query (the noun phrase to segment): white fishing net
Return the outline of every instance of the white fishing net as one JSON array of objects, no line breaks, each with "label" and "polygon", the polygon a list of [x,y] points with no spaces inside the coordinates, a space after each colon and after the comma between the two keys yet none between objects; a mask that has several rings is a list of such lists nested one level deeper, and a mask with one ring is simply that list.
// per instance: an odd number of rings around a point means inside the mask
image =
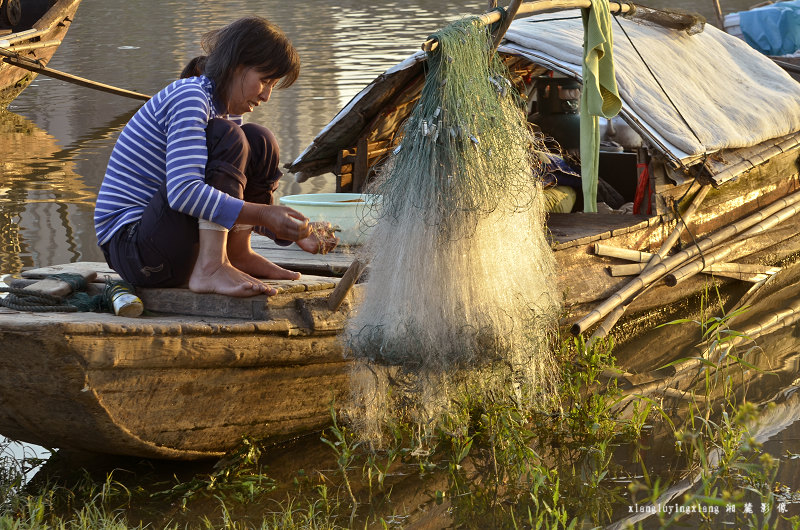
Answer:
[{"label": "white fishing net", "polygon": [[541,147],[527,124],[520,102],[499,59],[488,61],[489,37],[487,30],[467,18],[438,32],[439,46],[429,58],[426,82],[420,101],[407,122],[401,145],[370,191],[382,196],[381,214],[362,256],[370,265],[365,299],[348,323],[344,339],[349,352],[358,362],[352,378],[356,404],[351,414],[369,438],[377,438],[387,418],[402,415],[427,426],[435,423],[456,393],[467,387],[492,396],[508,395],[522,406],[547,400],[554,392],[557,374],[549,342],[561,309],[554,258],[545,234],[543,196],[538,174],[540,159],[532,154]]}]

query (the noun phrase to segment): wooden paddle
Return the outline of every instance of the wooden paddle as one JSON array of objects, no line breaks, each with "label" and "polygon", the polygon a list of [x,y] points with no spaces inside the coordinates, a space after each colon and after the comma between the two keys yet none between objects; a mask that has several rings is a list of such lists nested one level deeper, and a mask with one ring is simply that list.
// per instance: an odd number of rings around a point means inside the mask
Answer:
[{"label": "wooden paddle", "polygon": [[38,62],[21,56],[16,53],[0,48],[0,56],[2,56],[2,61],[17,67],[34,72],[43,74],[51,77],[57,79],[75,84],[85,87],[139,100],[149,100],[150,96],[94,81],[40,65]]}]

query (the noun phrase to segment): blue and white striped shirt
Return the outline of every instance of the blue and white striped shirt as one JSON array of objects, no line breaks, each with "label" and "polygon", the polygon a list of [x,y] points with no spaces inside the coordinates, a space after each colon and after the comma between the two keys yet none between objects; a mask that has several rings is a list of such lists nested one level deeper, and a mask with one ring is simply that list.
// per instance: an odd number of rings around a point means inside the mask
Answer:
[{"label": "blue and white striped shirt", "polygon": [[[165,180],[169,203],[172,208],[188,215],[210,221],[229,228],[234,225],[244,202],[204,183],[205,169],[208,156],[205,130],[210,119],[222,116],[214,103],[213,82],[204,76],[176,80],[151,98],[133,117],[123,129],[112,152],[104,178],[98,194],[94,217],[98,243],[102,245],[109,241],[115,232],[125,225],[141,219],[144,209]],[[241,116],[224,116],[241,125]]]}]

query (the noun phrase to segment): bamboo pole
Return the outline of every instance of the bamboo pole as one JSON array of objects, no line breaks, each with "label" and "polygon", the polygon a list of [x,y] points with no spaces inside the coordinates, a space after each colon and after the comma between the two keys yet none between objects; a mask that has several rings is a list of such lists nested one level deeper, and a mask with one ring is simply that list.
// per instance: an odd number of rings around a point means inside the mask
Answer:
[{"label": "bamboo pole", "polygon": [[652,257],[646,266],[652,267],[660,263],[677,242],[686,228],[686,224],[694,215],[711,188],[711,185],[702,185],[695,195],[683,215],[683,219],[679,221],[675,228],[662,245],[658,252]]},{"label": "bamboo pole", "polygon": [[647,263],[630,263],[632,264],[613,265],[609,266],[608,270],[610,275],[613,277],[632,276],[633,275],[639,274],[647,268]]},{"label": "bamboo pole", "polygon": [[718,276],[726,277],[756,284],[764,281],[781,270],[781,267],[765,267],[760,265],[737,263],[717,263],[705,268],[702,272],[706,274],[712,274]]},{"label": "bamboo pole", "polygon": [[[682,218],[664,242],[657,253],[652,256],[639,272],[640,277],[655,269],[678,240],[685,229],[687,223],[693,216],[711,188],[709,185],[702,185],[692,199]],[[635,289],[639,293],[633,294],[628,301],[622,300],[614,304],[613,308],[592,337],[597,338],[605,336],[623,315],[629,305],[638,296],[649,289],[656,277],[653,277],[649,282]],[[629,269],[638,269],[641,265],[636,264],[625,268]],[[637,274],[637,270],[632,270],[631,274]],[[696,184],[692,183],[690,190]],[[615,271],[611,271],[613,277]]]},{"label": "bamboo pole", "polygon": [[756,274],[774,274],[781,270],[780,267],[770,267],[757,264],[735,263],[718,263],[708,267],[707,270],[718,273],[719,272],[734,272]]},{"label": "bamboo pole", "polygon": [[724,31],[724,19],[721,8],[719,0],[712,0],[712,2],[717,19],[718,23],[720,29]]},{"label": "bamboo pole", "polygon": [[733,263],[716,263],[705,268],[702,273],[731,278],[756,284],[763,282],[781,270],[781,267],[767,267],[755,264]]},{"label": "bamboo pole", "polygon": [[30,29],[7,35],[2,39],[0,39],[0,47],[10,47],[16,42],[31,39],[44,34],[49,30],[49,28],[44,30]]},{"label": "bamboo pole", "polygon": [[800,201],[800,192],[796,192],[788,196],[778,200],[759,211],[700,240],[697,244],[689,247],[669,257],[652,267],[648,267],[642,274],[629,282],[584,317],[571,326],[571,331],[574,335],[578,335],[603,318],[619,305],[625,302],[638,291],[664,276],[673,269],[681,265],[699,253],[706,250],[735,235],[741,233],[762,220],[787,207]]},{"label": "bamboo pole", "polygon": [[36,61],[22,57],[15,53],[0,49],[0,54],[3,62],[34,72],[46,75],[50,77],[82,86],[130,98],[142,100],[149,100],[150,96],[101,83],[69,74],[64,72],[39,65]]},{"label": "bamboo pole", "polygon": [[[535,0],[528,2],[522,3],[517,10],[516,15],[527,15],[550,11],[579,8],[591,8],[591,0]],[[480,23],[484,25],[489,25],[499,21],[503,15],[500,11],[495,10],[484,14],[478,17]],[[632,8],[630,3],[609,2],[609,7],[611,14],[620,14],[628,13]],[[434,38],[426,40],[422,45],[421,50],[428,52],[433,51],[438,45],[438,41]],[[509,23],[513,17],[508,17]]]},{"label": "bamboo pole", "polygon": [[41,48],[48,47],[59,46],[62,41],[60,40],[51,40],[47,41],[40,41],[32,43],[22,44],[18,46],[13,46],[8,50],[13,52],[28,51]]},{"label": "bamboo pole", "polygon": [[522,0],[511,0],[511,1],[505,15],[502,19],[501,24],[494,35],[493,44],[488,56],[492,57],[497,49],[502,39],[516,15],[522,3]]},{"label": "bamboo pole", "polygon": [[[718,275],[755,283],[758,282],[779,271],[780,267],[765,267],[760,265],[736,263],[716,263],[706,267],[701,271],[702,273]],[[641,273],[646,266],[644,263],[634,263],[632,264],[613,265],[608,268],[609,272],[612,277],[630,276]]]},{"label": "bamboo pole", "polygon": [[594,243],[594,254],[600,256],[613,257],[639,263],[646,263],[652,258],[653,254],[651,253],[627,249],[616,247],[601,243]]},{"label": "bamboo pole", "polygon": [[606,318],[600,324],[591,336],[589,340],[589,345],[593,344],[595,341],[607,336],[613,327],[624,314],[630,304],[621,304],[611,311]]},{"label": "bamboo pole", "polygon": [[702,273],[711,275],[720,278],[718,277],[728,278],[736,280],[755,284],[767,278],[767,274],[757,273],[749,273],[743,272],[739,273],[734,271],[726,271],[716,272],[708,270],[704,270]]},{"label": "bamboo pole", "polygon": [[749,228],[731,241],[727,243],[725,247],[710,253],[681,267],[665,276],[665,282],[670,286],[674,286],[686,279],[702,271],[706,267],[724,259],[746,240],[760,234],[800,212],[800,204],[793,204],[773,214],[757,224]]}]

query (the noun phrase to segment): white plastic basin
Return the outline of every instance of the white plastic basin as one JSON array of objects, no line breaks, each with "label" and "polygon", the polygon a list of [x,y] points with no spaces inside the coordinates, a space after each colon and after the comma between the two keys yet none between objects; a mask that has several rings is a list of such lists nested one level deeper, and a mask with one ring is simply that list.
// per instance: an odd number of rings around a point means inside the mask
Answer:
[{"label": "white plastic basin", "polygon": [[356,245],[364,242],[368,236],[371,229],[376,223],[377,212],[380,202],[380,196],[376,195],[351,193],[315,193],[283,196],[279,198],[279,203],[292,208],[300,212],[312,221],[327,221],[341,230],[336,233],[342,245]]}]

